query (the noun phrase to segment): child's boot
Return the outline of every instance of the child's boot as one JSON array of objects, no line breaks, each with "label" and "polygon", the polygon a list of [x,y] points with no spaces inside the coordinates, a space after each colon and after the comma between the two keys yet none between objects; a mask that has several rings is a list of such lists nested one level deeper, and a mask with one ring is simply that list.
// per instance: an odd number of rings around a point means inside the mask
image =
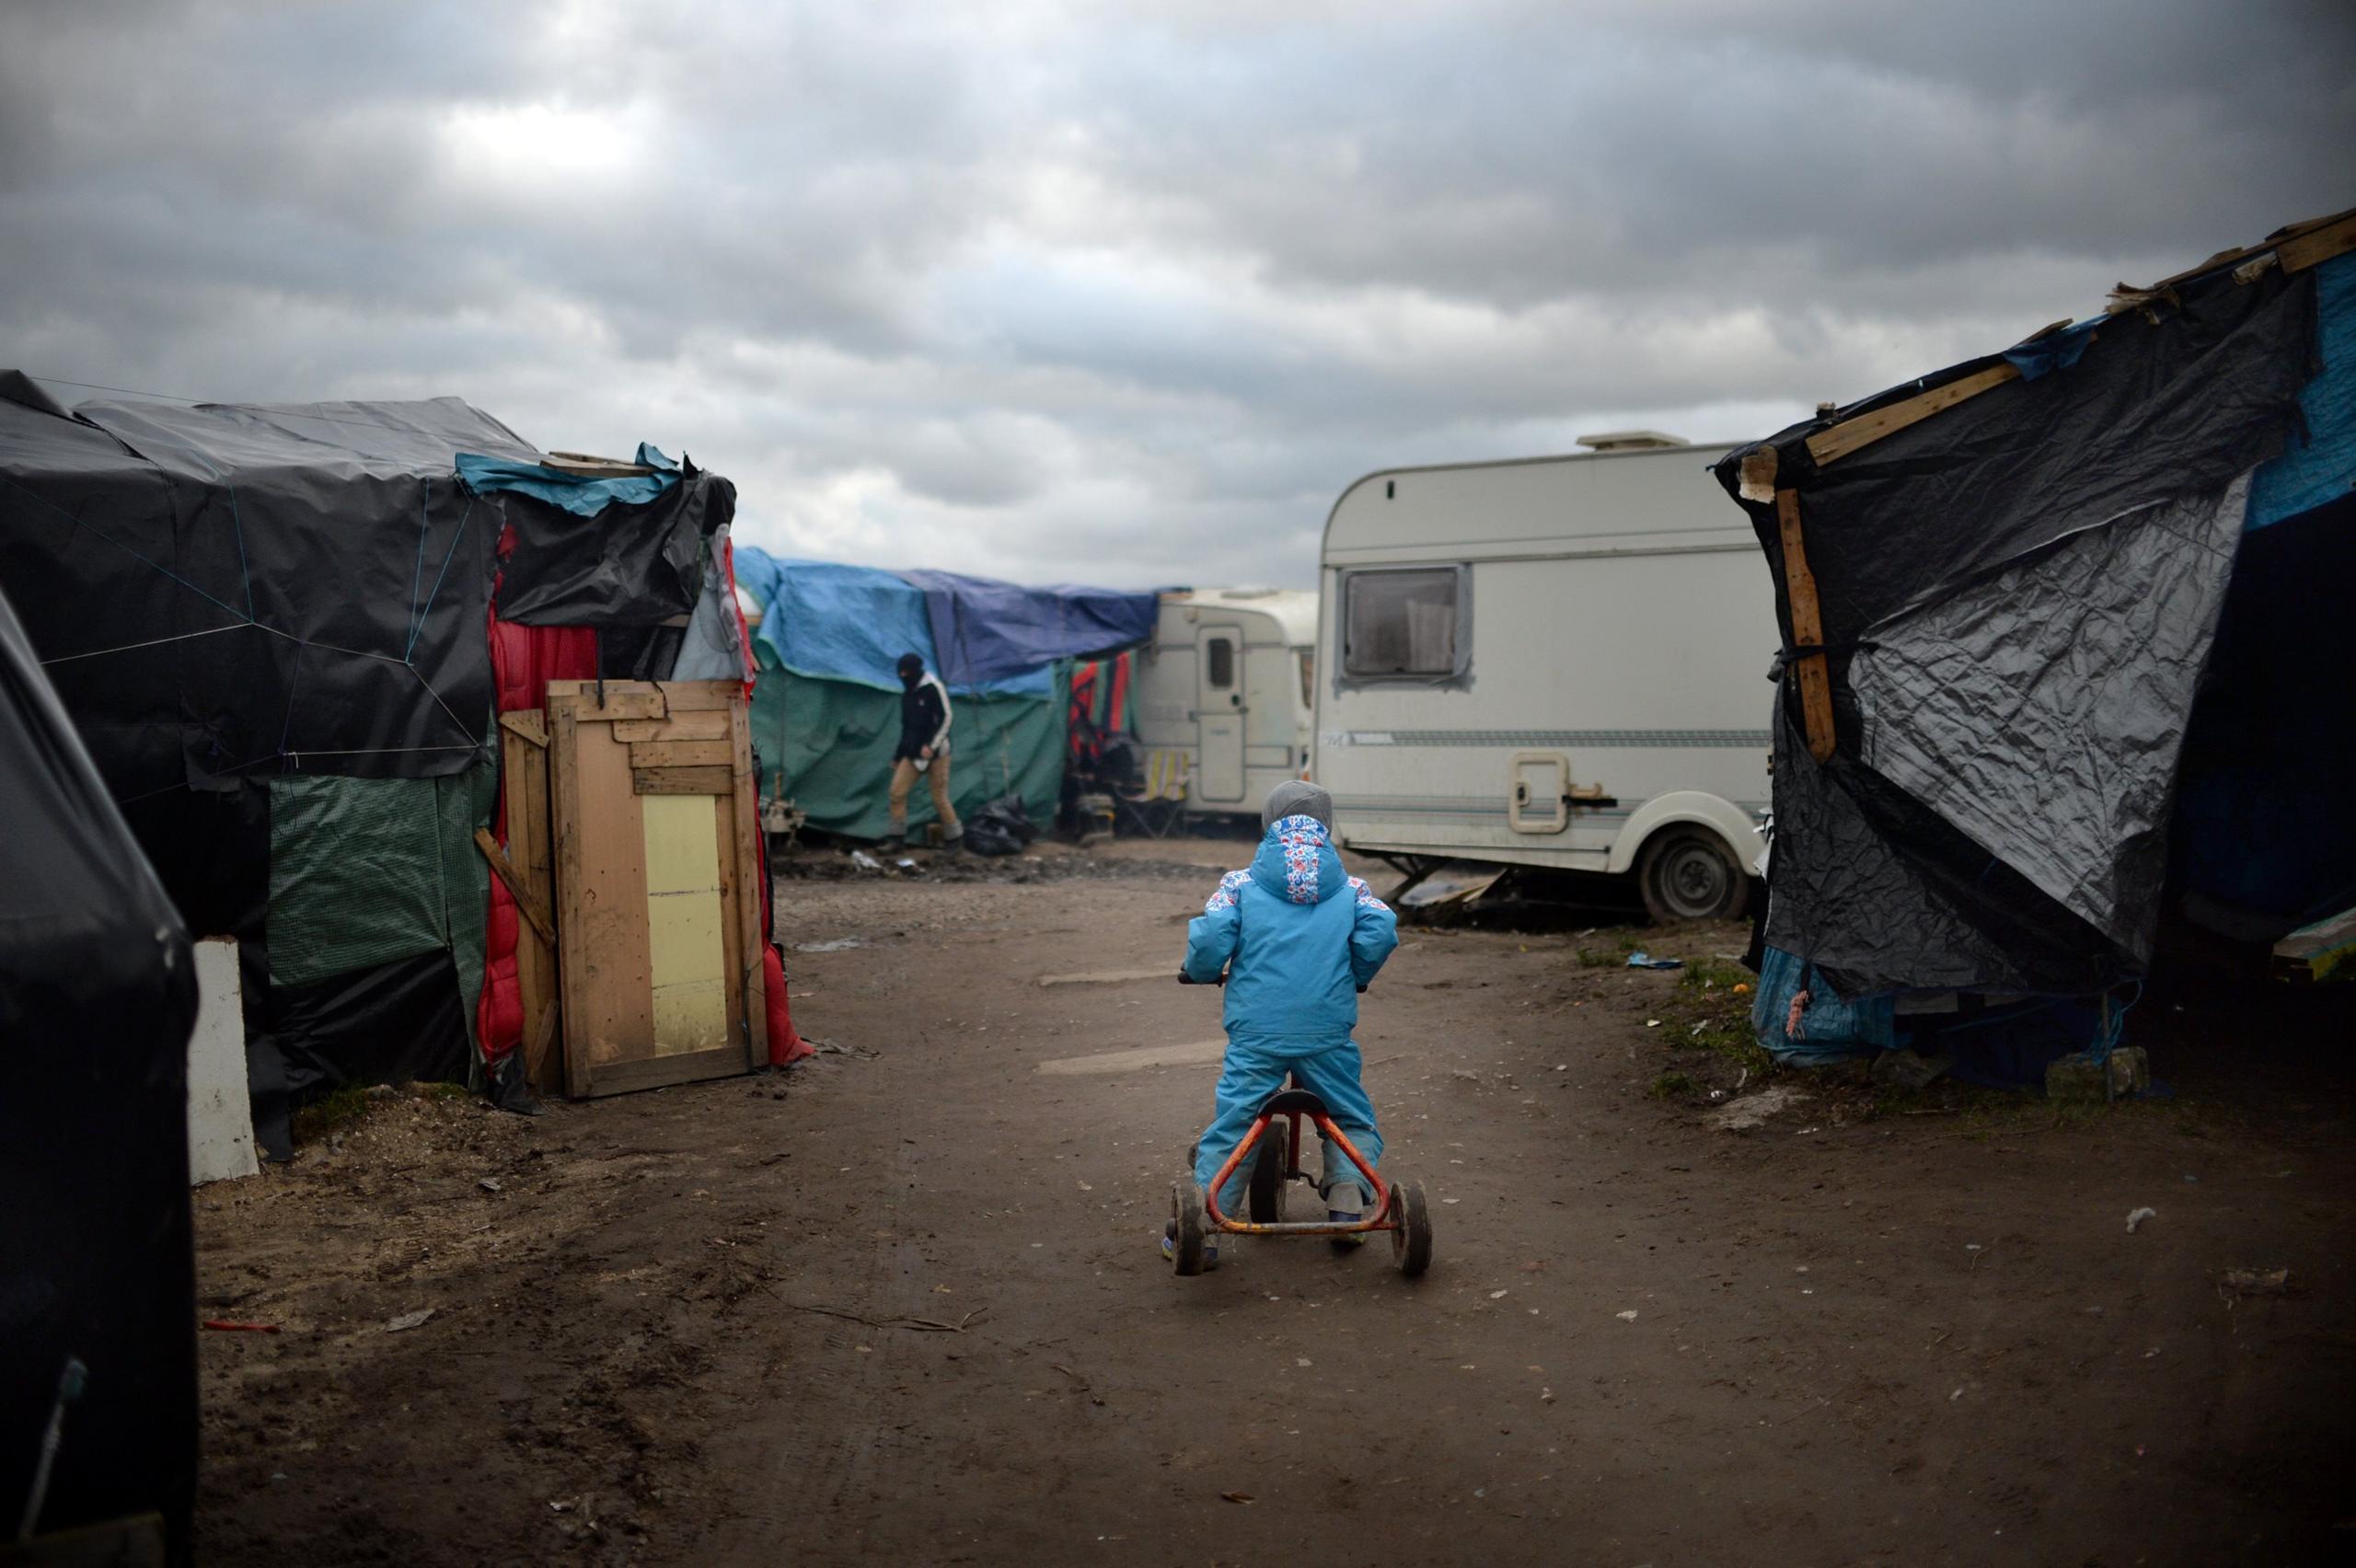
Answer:
[{"label": "child's boot", "polygon": [[[1326,1194],[1329,1224],[1357,1224],[1363,1219],[1363,1190],[1354,1179],[1333,1182]],[[1356,1232],[1334,1236],[1331,1239],[1336,1248],[1346,1249],[1363,1245],[1367,1232]]]},{"label": "child's boot", "polygon": [[[1161,1251],[1165,1260],[1174,1262],[1176,1250],[1176,1220],[1166,1220],[1161,1241]],[[1204,1242],[1202,1266],[1206,1273],[1218,1266],[1218,1249],[1215,1239],[1207,1238]]]}]

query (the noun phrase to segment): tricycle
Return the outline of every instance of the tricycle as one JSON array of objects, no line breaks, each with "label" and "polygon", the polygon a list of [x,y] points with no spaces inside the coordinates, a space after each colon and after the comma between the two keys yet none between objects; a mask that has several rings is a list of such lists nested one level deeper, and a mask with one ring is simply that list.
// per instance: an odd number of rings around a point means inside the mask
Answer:
[{"label": "tricycle", "polygon": [[[1242,1140],[1218,1169],[1207,1191],[1195,1181],[1192,1150],[1188,1168],[1173,1184],[1169,1228],[1173,1273],[1183,1276],[1203,1273],[1208,1239],[1216,1233],[1274,1237],[1326,1237],[1351,1245],[1375,1231],[1390,1232],[1396,1266],[1407,1278],[1421,1275],[1431,1262],[1433,1238],[1428,1201],[1420,1182],[1384,1180],[1335,1123],[1315,1093],[1289,1084],[1264,1102]],[[1372,1198],[1370,1212],[1355,1221],[1287,1221],[1282,1217],[1288,1183],[1317,1182],[1299,1167],[1304,1122],[1312,1126],[1351,1162]],[[1247,1218],[1223,1214],[1217,1197],[1248,1160]],[[1181,984],[1198,984],[1182,972]]]}]

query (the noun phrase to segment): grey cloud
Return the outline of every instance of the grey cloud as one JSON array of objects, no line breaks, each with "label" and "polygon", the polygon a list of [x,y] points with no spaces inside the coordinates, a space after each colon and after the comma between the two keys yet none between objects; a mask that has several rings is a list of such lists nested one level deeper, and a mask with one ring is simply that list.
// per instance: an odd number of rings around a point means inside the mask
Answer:
[{"label": "grey cloud", "polygon": [[1991,347],[2286,220],[2349,204],[2346,148],[2356,144],[2356,25],[2343,4],[1997,3],[1941,15],[1856,0],[1601,5],[992,6],[387,4],[31,6],[0,11],[0,334],[33,371],[200,396],[248,398],[458,392],[545,444],[618,450],[650,438],[738,479],[745,536],[780,549],[1046,579],[1307,582],[1326,507],[1345,483],[1374,467],[1558,449],[1587,428],[1629,421],[1731,438]]}]

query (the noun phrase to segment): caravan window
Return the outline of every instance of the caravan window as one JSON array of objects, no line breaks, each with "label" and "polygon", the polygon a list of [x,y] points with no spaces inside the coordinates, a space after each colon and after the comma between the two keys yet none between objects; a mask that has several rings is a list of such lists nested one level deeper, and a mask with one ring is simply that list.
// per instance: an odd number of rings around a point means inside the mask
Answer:
[{"label": "caravan window", "polygon": [[1304,648],[1296,651],[1299,663],[1302,709],[1306,711],[1313,709],[1315,705],[1315,692],[1314,680],[1315,656],[1313,649]]},{"label": "caravan window", "polygon": [[1461,571],[1451,567],[1438,569],[1361,571],[1345,573],[1343,579],[1344,616],[1344,674],[1350,677],[1436,679],[1461,674],[1460,596]]},{"label": "caravan window", "polygon": [[1207,645],[1207,680],[1208,686],[1218,689],[1227,689],[1234,685],[1234,644],[1226,638],[1212,639]]}]

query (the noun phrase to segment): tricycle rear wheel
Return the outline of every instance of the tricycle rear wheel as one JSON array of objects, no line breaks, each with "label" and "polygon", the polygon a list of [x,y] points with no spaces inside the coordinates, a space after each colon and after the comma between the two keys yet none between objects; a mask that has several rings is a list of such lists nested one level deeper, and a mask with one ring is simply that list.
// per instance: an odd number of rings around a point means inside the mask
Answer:
[{"label": "tricycle rear wheel", "polygon": [[1282,1221],[1284,1190],[1289,1168],[1289,1119],[1280,1116],[1270,1119],[1255,1147],[1248,1191],[1250,1216],[1254,1223],[1267,1224]]}]

